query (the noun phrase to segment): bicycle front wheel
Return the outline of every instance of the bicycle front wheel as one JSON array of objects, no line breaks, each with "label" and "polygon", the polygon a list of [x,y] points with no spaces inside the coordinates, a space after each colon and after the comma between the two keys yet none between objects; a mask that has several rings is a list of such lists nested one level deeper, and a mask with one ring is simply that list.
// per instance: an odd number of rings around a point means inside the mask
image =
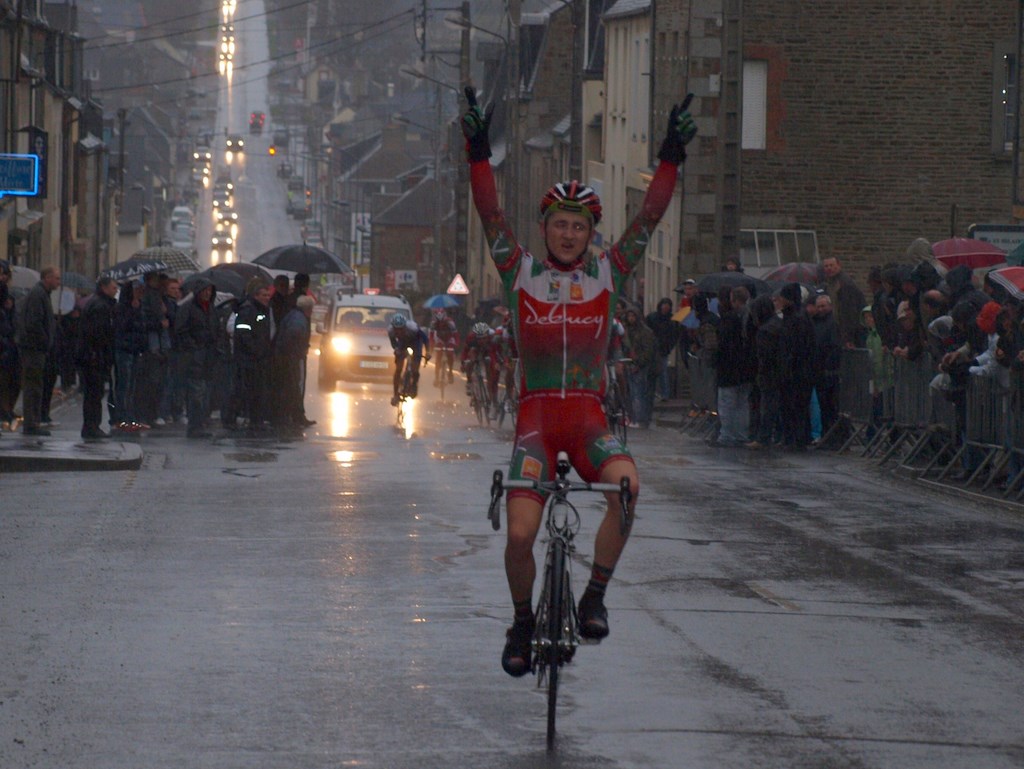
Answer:
[{"label": "bicycle front wheel", "polygon": [[549,643],[544,652],[546,656],[544,662],[547,668],[547,750],[553,750],[556,732],[556,716],[559,676],[560,652],[563,630],[563,621],[567,610],[563,604],[568,597],[565,588],[566,567],[565,562],[566,553],[560,542],[552,542],[549,567],[547,578],[547,630]]}]

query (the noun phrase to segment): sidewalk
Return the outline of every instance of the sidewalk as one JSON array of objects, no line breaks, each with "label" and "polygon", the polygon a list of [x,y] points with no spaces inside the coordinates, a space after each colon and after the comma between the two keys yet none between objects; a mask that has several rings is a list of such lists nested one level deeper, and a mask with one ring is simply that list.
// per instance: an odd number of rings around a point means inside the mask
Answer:
[{"label": "sidewalk", "polygon": [[50,411],[57,425],[50,428],[52,435],[48,437],[25,436],[18,432],[3,432],[0,438],[0,472],[36,472],[112,470],[130,470],[140,468],[144,454],[139,444],[111,439],[87,443],[80,438],[81,424],[81,398],[76,392],[59,398],[56,393]]}]

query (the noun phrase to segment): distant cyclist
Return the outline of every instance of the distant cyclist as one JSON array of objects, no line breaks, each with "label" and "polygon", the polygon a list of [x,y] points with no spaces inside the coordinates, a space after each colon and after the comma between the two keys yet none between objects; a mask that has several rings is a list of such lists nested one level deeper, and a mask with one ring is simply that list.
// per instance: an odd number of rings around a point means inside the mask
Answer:
[{"label": "distant cyclist", "polygon": [[497,364],[494,347],[495,343],[495,331],[486,322],[478,321],[472,327],[466,338],[461,357],[461,368],[467,378],[466,390],[468,395],[472,395],[472,384],[473,372],[477,366],[481,366],[489,400],[492,404],[496,398],[497,384]]},{"label": "distant cyclist", "polygon": [[439,309],[434,312],[429,335],[430,347],[435,363],[435,372],[434,385],[438,386],[442,376],[446,376],[448,383],[453,382],[453,375],[454,355],[459,342],[459,336],[455,322],[448,316],[444,309]]},{"label": "distant cyclist", "polygon": [[[415,322],[398,313],[393,316],[390,323],[388,334],[394,352],[396,368],[393,380],[393,394],[391,405],[396,407],[402,395],[415,399],[418,389],[419,370],[428,340],[427,335]],[[402,392],[401,385],[405,367],[407,362],[413,374],[412,392]]]},{"label": "distant cyclist", "polygon": [[[557,451],[564,450],[584,481],[614,483],[627,476],[635,499],[639,488],[636,467],[627,449],[609,431],[602,403],[613,308],[628,276],[639,265],[652,233],[672,198],[687,143],[696,135],[696,125],[686,109],[689,99],[671,110],[667,133],[658,154],[660,161],[638,214],[609,251],[596,255],[588,250],[601,217],[601,202],[593,189],[575,179],[554,185],[542,198],[539,209],[546,253],[539,258],[527,252],[511,230],[500,206],[490,162],[489,115],[478,108],[473,90],[466,88],[469,107],[463,117],[473,197],[511,311],[519,356],[520,404],[509,479],[553,479]],[[515,614],[502,655],[502,668],[512,676],[522,676],[531,670],[531,641],[535,622],[532,601],[536,567],[532,548],[540,526],[544,497],[533,489],[513,489],[508,492],[505,564]],[[582,636],[598,640],[609,633],[604,593],[627,539],[620,531],[617,493],[608,495],[608,510],[597,532],[591,578],[578,606]]]}]

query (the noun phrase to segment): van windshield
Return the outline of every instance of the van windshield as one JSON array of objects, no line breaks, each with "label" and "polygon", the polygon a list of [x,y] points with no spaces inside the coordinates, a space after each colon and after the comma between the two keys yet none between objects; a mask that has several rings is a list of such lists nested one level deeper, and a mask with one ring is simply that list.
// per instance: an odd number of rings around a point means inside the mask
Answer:
[{"label": "van windshield", "polygon": [[391,319],[397,312],[393,309],[370,307],[342,307],[337,309],[334,326],[337,331],[354,331],[375,329],[380,330],[388,328]]}]

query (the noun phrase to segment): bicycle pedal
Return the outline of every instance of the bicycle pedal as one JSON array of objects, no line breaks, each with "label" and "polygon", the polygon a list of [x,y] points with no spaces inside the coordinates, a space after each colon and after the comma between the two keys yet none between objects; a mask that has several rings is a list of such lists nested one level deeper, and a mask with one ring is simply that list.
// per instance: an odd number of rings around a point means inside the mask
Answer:
[{"label": "bicycle pedal", "polygon": [[583,646],[590,646],[599,645],[603,639],[587,638],[581,636],[578,640],[578,645]]}]

